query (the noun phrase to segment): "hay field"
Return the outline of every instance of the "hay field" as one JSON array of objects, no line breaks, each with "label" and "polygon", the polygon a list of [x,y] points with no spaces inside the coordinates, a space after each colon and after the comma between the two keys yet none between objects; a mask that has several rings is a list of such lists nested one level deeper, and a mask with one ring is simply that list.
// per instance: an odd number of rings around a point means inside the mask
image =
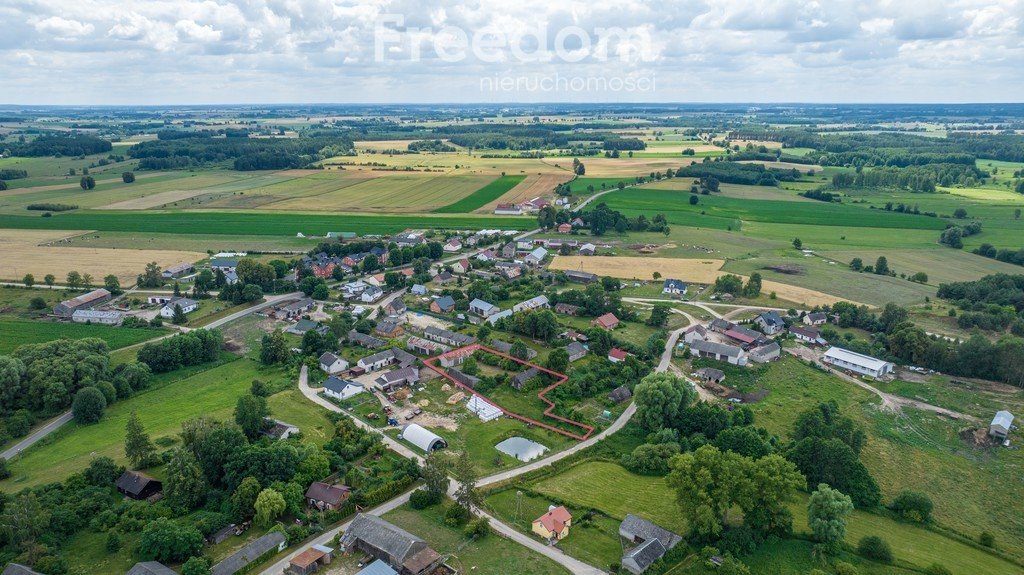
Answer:
[{"label": "hay field", "polygon": [[[694,283],[711,284],[721,275],[726,274],[720,270],[725,262],[719,259],[684,259],[674,258],[615,256],[560,256],[555,256],[550,266],[553,270],[582,270],[602,276],[609,276],[624,279],[651,279],[653,272],[658,271],[664,278],[675,278]],[[778,298],[810,307],[850,300],[814,290],[773,281],[762,280],[762,293],[776,292]]]},{"label": "hay field", "polygon": [[349,172],[380,172],[383,167],[405,170],[444,172],[456,175],[471,175],[478,174],[499,175],[503,172],[509,175],[555,173],[567,170],[571,167],[571,158],[555,158],[564,164],[560,167],[539,158],[483,158],[477,151],[471,156],[466,150],[453,153],[430,153],[393,155],[358,153],[355,157],[343,156],[328,159],[324,161],[325,167],[340,166]]},{"label": "hay field", "polygon": [[204,193],[204,189],[183,189],[164,192],[160,192],[149,196],[144,196],[118,202],[103,206],[104,209],[121,210],[141,210],[158,207],[167,204],[182,201]]},{"label": "hay field", "polygon": [[[696,158],[680,156],[678,157],[638,157],[630,158],[626,157],[614,158],[594,157],[581,160],[585,164],[587,177],[634,177],[638,175],[648,174],[652,171],[664,171],[669,168],[675,169],[696,163]],[[571,165],[570,159],[566,165]]]},{"label": "hay field", "polygon": [[356,150],[373,150],[377,151],[392,150],[407,150],[410,143],[417,140],[379,140],[375,141],[357,141],[353,143]]},{"label": "hay field", "polygon": [[45,274],[52,274],[62,283],[68,272],[73,270],[92,275],[94,284],[101,285],[103,276],[115,274],[124,285],[130,285],[148,262],[155,261],[162,267],[186,261],[193,262],[208,257],[206,253],[171,250],[146,250],[67,247],[60,244],[62,239],[86,233],[81,231],[47,230],[22,230],[0,229],[0,252],[6,254],[0,262],[0,278],[19,281],[25,274],[32,273],[38,283],[42,283]]},{"label": "hay field", "polygon": [[491,213],[498,203],[520,203],[538,197],[550,197],[557,186],[571,180],[573,176],[568,171],[559,173],[539,174],[531,174],[513,188],[494,201],[483,206],[474,212],[479,213]]},{"label": "hay field", "polygon": [[430,211],[451,204],[471,194],[494,180],[494,175],[443,175],[419,173],[398,173],[369,179],[338,189],[324,193],[280,201],[260,206],[264,209],[278,210],[359,212],[366,211],[385,211],[391,213],[405,213]]}]

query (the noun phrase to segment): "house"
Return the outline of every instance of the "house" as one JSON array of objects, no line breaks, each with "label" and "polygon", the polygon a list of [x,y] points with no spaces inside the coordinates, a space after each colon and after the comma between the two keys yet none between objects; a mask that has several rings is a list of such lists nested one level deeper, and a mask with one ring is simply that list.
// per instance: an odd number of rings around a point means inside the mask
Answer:
[{"label": "house", "polygon": [[596,253],[596,245],[589,243],[585,243],[580,247],[579,251],[579,255],[584,256],[594,256]]},{"label": "house", "polygon": [[422,233],[404,233],[396,236],[392,239],[398,247],[414,247],[421,244],[426,243],[426,239]]},{"label": "house", "polygon": [[271,424],[261,433],[264,435],[274,440],[280,440],[287,439],[293,435],[297,434],[301,431],[297,426],[278,420],[268,419],[267,421]]},{"label": "house", "polygon": [[687,293],[688,287],[686,283],[681,280],[675,279],[665,279],[663,286],[663,294],[682,295]]},{"label": "house", "polygon": [[486,318],[499,312],[500,308],[497,306],[478,298],[471,301],[469,305],[469,311],[482,317]]},{"label": "house", "polygon": [[523,214],[523,210],[519,205],[508,203],[498,203],[493,212],[496,215],[513,215],[517,216]]},{"label": "house", "polygon": [[346,554],[357,550],[367,554],[395,568],[400,575],[419,575],[432,572],[443,562],[442,556],[428,546],[425,541],[380,518],[359,512],[339,540],[341,548]]},{"label": "house", "polygon": [[452,269],[455,273],[460,274],[464,274],[469,272],[471,268],[470,261],[466,258],[464,258],[459,260],[452,264]]},{"label": "house", "polygon": [[427,288],[422,284],[414,284],[410,290],[410,294],[422,296],[427,294]]},{"label": "house", "polygon": [[357,382],[343,379],[334,376],[330,376],[324,383],[324,395],[341,400],[346,400],[365,391],[363,385]]},{"label": "house", "polygon": [[586,335],[578,332],[573,329],[569,329],[558,336],[563,339],[568,339],[574,341],[585,342],[589,340]]},{"label": "house", "polygon": [[486,262],[493,261],[497,259],[497,255],[492,249],[488,249],[479,253],[474,257],[479,261]]},{"label": "house", "polygon": [[475,337],[432,326],[430,326],[424,329],[424,338],[443,344],[451,346],[464,346],[477,342]]},{"label": "house", "polygon": [[497,325],[498,321],[504,318],[512,316],[514,312],[512,309],[508,309],[499,312],[493,315],[486,319],[486,322],[491,325]]},{"label": "house", "polygon": [[825,339],[821,337],[819,330],[814,327],[806,327],[795,325],[790,327],[789,331],[797,340],[810,345],[824,345],[827,343]]},{"label": "house", "polygon": [[238,264],[238,261],[234,259],[224,258],[215,258],[210,261],[210,266],[211,270],[216,271],[218,270],[224,273],[235,272]]},{"label": "house", "polygon": [[704,367],[706,368],[701,368],[693,372],[693,376],[697,379],[704,382],[713,382],[719,384],[725,380],[725,373],[717,369]]},{"label": "house", "polygon": [[572,225],[568,223],[563,223],[558,226],[557,231],[563,234],[567,234],[571,233],[572,229]]},{"label": "house", "polygon": [[414,384],[419,382],[420,376],[418,368],[411,366],[385,373],[374,381],[383,392],[390,392],[400,387]]},{"label": "house", "polygon": [[624,361],[630,355],[625,351],[616,347],[612,347],[609,351],[607,356],[608,360],[614,363],[618,363]]},{"label": "house", "polygon": [[699,324],[695,324],[687,329],[684,333],[683,337],[684,343],[691,343],[698,340],[703,341],[707,341],[707,329]]},{"label": "house", "polygon": [[713,319],[709,325],[710,330],[715,332],[724,334],[728,331],[734,328],[737,325],[733,323],[721,318]]},{"label": "house", "polygon": [[[160,562],[154,561],[146,561],[144,562],[139,562],[134,565],[128,570],[127,575],[177,575],[176,572]],[[9,575],[6,569],[2,574]],[[32,570],[26,573],[34,573]]]},{"label": "house", "polygon": [[723,334],[734,340],[739,342],[745,346],[753,346],[763,344],[767,339],[762,333],[739,325],[734,325]]},{"label": "house", "polygon": [[144,473],[138,471],[126,470],[118,479],[115,484],[119,492],[133,499],[140,500],[146,499],[162,491],[162,482]]},{"label": "house", "polygon": [[580,307],[575,305],[563,303],[559,303],[555,305],[555,312],[561,314],[571,316],[575,316],[579,314]]},{"label": "house", "polygon": [[310,507],[314,507],[320,511],[329,510],[336,510],[341,507],[351,494],[351,490],[348,486],[342,485],[334,485],[318,481],[313,481],[305,493],[305,499]]},{"label": "house", "polygon": [[212,567],[210,571],[211,575],[233,575],[247,571],[251,565],[265,559],[267,556],[284,550],[287,545],[287,539],[281,531],[274,530],[254,540]]},{"label": "house", "polygon": [[533,266],[540,265],[548,255],[548,250],[542,247],[538,247],[524,257],[524,262],[529,265]]},{"label": "house", "polygon": [[406,340],[406,348],[417,353],[430,356],[436,354],[445,352],[449,350],[447,346],[418,337],[412,336]]},{"label": "house", "polygon": [[570,221],[570,224],[574,227],[579,228],[586,227],[586,223],[579,217],[575,217],[574,219]]},{"label": "house", "polygon": [[96,325],[109,325],[114,326],[119,325],[123,322],[124,313],[117,311],[107,311],[87,309],[79,309],[74,311],[71,317],[72,321],[76,323],[84,323]]},{"label": "house", "polygon": [[186,314],[190,313],[198,309],[199,305],[197,301],[188,298],[180,297],[173,297],[160,309],[159,314],[162,318],[171,319],[175,316],[176,308],[180,307],[181,311]]},{"label": "house", "polygon": [[777,311],[771,310],[757,316],[756,322],[764,333],[768,335],[774,335],[785,330],[786,326],[784,321],[780,314]]},{"label": "house", "polygon": [[620,322],[614,314],[609,312],[592,320],[591,325],[597,327],[608,330],[613,330],[617,328]]},{"label": "house", "polygon": [[569,534],[569,528],[571,527],[572,517],[568,510],[563,506],[555,506],[551,505],[546,513],[536,519],[532,523],[532,531],[547,541],[561,540]]},{"label": "house", "polygon": [[311,298],[304,298],[288,304],[277,309],[274,313],[275,318],[281,320],[290,320],[301,316],[313,310],[315,306],[315,301]]},{"label": "house", "polygon": [[112,293],[105,289],[101,288],[61,302],[53,308],[54,315],[65,318],[71,318],[74,312],[81,309],[90,309],[108,301],[112,298]]},{"label": "house", "polygon": [[398,438],[405,440],[419,448],[424,452],[429,453],[443,448],[447,448],[448,444],[444,439],[423,427],[415,423],[405,424]]},{"label": "house", "polygon": [[513,258],[516,254],[517,248],[515,241],[510,241],[502,246],[500,251],[500,255],[502,258],[509,259]]},{"label": "house", "polygon": [[443,367],[450,368],[457,365],[461,365],[466,359],[472,356],[478,346],[467,346],[443,353],[439,357],[438,361]]},{"label": "house", "polygon": [[569,360],[570,362],[574,362],[584,357],[588,352],[587,347],[577,341],[573,341],[566,346],[565,349],[568,354]]},{"label": "house", "polygon": [[805,315],[802,320],[804,324],[812,326],[818,326],[822,325],[826,323],[828,318],[827,314],[823,312],[812,312]]},{"label": "house", "polygon": [[527,382],[536,377],[539,377],[542,373],[540,369],[536,367],[529,367],[513,376],[510,383],[513,388],[517,390],[521,390]]},{"label": "house", "polygon": [[239,279],[236,272],[232,269],[231,271],[223,272],[225,283],[228,285],[234,285],[238,283]]},{"label": "house", "polygon": [[736,365],[746,365],[747,361],[746,351],[738,347],[730,345],[707,341],[695,341],[689,344],[692,353],[697,356],[707,358],[723,361]]},{"label": "house", "polygon": [[443,285],[450,283],[455,280],[455,276],[451,273],[446,271],[442,271],[433,277],[432,280],[433,282],[438,284]]},{"label": "house", "polygon": [[[511,354],[512,344],[501,340],[492,340],[488,346],[493,349],[502,353]],[[527,348],[527,353],[526,358],[529,360],[534,358],[539,354],[531,348]]]},{"label": "house", "polygon": [[822,361],[835,367],[877,378],[884,376],[893,372],[895,364],[837,347],[832,347],[822,356]]},{"label": "house", "polygon": [[1009,411],[1001,410],[996,413],[990,425],[989,435],[995,438],[1005,440],[1012,427],[1014,417]]},{"label": "house", "polygon": [[512,309],[515,314],[523,311],[528,311],[550,307],[550,305],[548,297],[544,295],[539,295],[514,305]]},{"label": "house", "polygon": [[430,311],[437,313],[449,313],[455,311],[455,300],[450,296],[442,296],[433,300],[430,305]]},{"label": "house", "polygon": [[325,326],[311,320],[301,319],[284,331],[292,334],[301,336],[310,331],[316,331],[322,335],[326,335],[330,330],[329,326]]},{"label": "house", "polygon": [[628,401],[632,396],[630,389],[625,385],[620,385],[610,392],[608,396],[608,400],[618,404]]},{"label": "house", "polygon": [[396,298],[387,303],[383,309],[384,313],[393,318],[398,318],[405,314],[408,310],[407,306],[401,298]]},{"label": "house", "polygon": [[460,251],[463,247],[462,242],[458,238],[454,238],[446,242],[443,246],[443,252],[448,253],[454,253]]},{"label": "house", "polygon": [[379,321],[375,328],[375,333],[381,336],[389,339],[398,337],[404,334],[404,328],[399,322],[388,319]]},{"label": "house", "polygon": [[349,343],[369,349],[376,349],[381,348],[387,345],[387,342],[383,340],[373,336],[359,332],[353,329],[349,331],[346,337]]},{"label": "house", "polygon": [[620,561],[622,568],[635,575],[641,575],[652,565],[663,557],[667,551],[658,539],[651,539],[625,552]]},{"label": "house", "polygon": [[349,362],[330,352],[326,352],[319,357],[319,365],[321,370],[330,375],[336,374],[346,370],[349,368]]},{"label": "house", "polygon": [[378,370],[389,365],[396,364],[403,368],[414,364],[416,360],[414,356],[400,349],[393,347],[389,349],[363,358],[358,361],[357,365],[368,372]]},{"label": "house", "polygon": [[778,359],[781,354],[781,347],[777,342],[771,341],[771,342],[755,347],[749,350],[749,359],[758,363],[765,363]]},{"label": "house", "polygon": [[370,286],[361,293],[360,300],[364,303],[374,303],[383,297],[384,293],[382,289],[374,286]]},{"label": "house", "polygon": [[167,279],[175,279],[193,272],[195,270],[193,263],[183,262],[165,268],[161,273],[162,278]]},{"label": "house", "polygon": [[344,296],[348,298],[354,297],[361,294],[366,289],[371,286],[360,280],[347,283],[342,286],[341,290]]},{"label": "house", "polygon": [[315,544],[297,555],[290,560],[288,565],[285,569],[285,575],[309,575],[318,571],[322,566],[329,565],[333,557],[333,549],[323,545]]},{"label": "house", "polygon": [[621,538],[637,546],[623,554],[621,564],[626,570],[635,575],[641,574],[668,551],[677,545],[682,541],[682,537],[636,515],[628,514],[619,527],[619,534]]},{"label": "house", "polygon": [[517,264],[512,263],[505,265],[500,265],[496,266],[498,275],[507,280],[512,280],[522,275],[522,268]]}]

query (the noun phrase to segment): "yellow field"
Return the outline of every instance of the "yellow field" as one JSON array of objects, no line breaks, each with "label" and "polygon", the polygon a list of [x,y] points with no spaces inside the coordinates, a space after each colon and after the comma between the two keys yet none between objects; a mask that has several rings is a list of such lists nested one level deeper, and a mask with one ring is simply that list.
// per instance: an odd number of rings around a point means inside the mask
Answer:
[{"label": "yellow field", "polygon": [[697,162],[691,158],[681,156],[677,158],[673,157],[665,158],[650,157],[646,158],[637,157],[631,158],[626,157],[614,158],[587,158],[582,160],[586,168],[586,177],[632,177],[638,175],[645,175],[653,171],[664,172],[667,168],[677,169]]},{"label": "yellow field", "polygon": [[264,209],[279,210],[316,211],[321,210],[354,212],[358,211],[421,212],[429,211],[453,203],[483,187],[495,178],[491,175],[456,175],[421,173],[397,173],[370,179],[339,189],[325,193],[280,201],[259,206]]},{"label": "yellow field", "polygon": [[378,151],[391,150],[408,150],[408,145],[415,140],[381,140],[377,141],[358,141],[353,143],[356,150],[374,150]]},{"label": "yellow field", "polygon": [[183,251],[82,248],[61,246],[62,239],[86,233],[82,231],[22,230],[0,229],[0,249],[5,257],[0,261],[0,278],[18,281],[26,274],[33,274],[36,282],[42,284],[45,274],[53,274],[61,284],[67,273],[72,270],[92,275],[94,284],[100,285],[104,276],[114,273],[124,285],[133,284],[137,275],[143,271],[147,263],[155,261],[162,267],[184,262],[194,262],[206,257],[204,253]]},{"label": "yellow field", "polygon": [[730,140],[730,145],[739,145],[741,150],[744,150],[749,143],[756,148],[760,146],[763,146],[771,150],[772,149],[781,148],[782,144],[779,142],[753,140]]},{"label": "yellow field", "polygon": [[355,157],[347,156],[336,157],[325,160],[325,166],[340,164],[348,171],[378,171],[382,166],[423,171],[427,170],[469,175],[480,174],[499,175],[503,172],[509,175],[523,175],[564,172],[572,164],[572,159],[558,158],[565,165],[557,167],[541,159],[533,158],[481,158],[477,152],[472,155],[465,151],[451,153],[387,155],[359,153]]},{"label": "yellow field", "polygon": [[[550,266],[552,270],[581,270],[603,276],[608,276],[623,279],[635,279],[650,280],[654,271],[660,272],[662,277],[678,279],[694,283],[711,284],[725,272],[719,271],[725,262],[718,259],[693,259],[623,256],[560,256],[555,256]],[[762,293],[776,292],[777,298],[809,307],[849,300],[813,290],[772,281],[764,280],[762,284]]]},{"label": "yellow field", "polygon": [[520,203],[538,197],[546,197],[550,198],[555,187],[572,179],[572,173],[567,172],[538,175],[534,174],[528,175],[518,184],[495,201],[487,204],[476,211],[478,213],[491,213],[498,203]]}]

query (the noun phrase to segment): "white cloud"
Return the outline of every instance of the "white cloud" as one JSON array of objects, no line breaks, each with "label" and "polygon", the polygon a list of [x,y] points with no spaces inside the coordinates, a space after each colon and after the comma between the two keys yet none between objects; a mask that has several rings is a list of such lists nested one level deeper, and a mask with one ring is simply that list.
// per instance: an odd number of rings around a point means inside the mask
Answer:
[{"label": "white cloud", "polygon": [[71,39],[85,36],[92,33],[95,28],[92,24],[64,18],[57,16],[53,16],[35,23],[34,27],[38,32],[52,36],[59,39]]}]

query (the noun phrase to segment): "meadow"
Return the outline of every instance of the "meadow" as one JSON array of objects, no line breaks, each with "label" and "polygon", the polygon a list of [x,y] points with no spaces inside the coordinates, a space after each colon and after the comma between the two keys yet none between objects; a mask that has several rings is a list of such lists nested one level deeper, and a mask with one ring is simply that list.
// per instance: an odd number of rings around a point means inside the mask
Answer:
[{"label": "meadow", "polygon": [[93,337],[103,339],[113,351],[167,334],[164,330],[154,329],[133,329],[109,326],[25,320],[5,317],[0,317],[0,355],[8,354],[21,345],[47,342],[62,338],[75,339]]},{"label": "meadow", "polygon": [[518,176],[502,176],[469,195],[454,202],[433,210],[436,213],[469,213],[497,200],[521,183],[527,176],[516,175]]}]

